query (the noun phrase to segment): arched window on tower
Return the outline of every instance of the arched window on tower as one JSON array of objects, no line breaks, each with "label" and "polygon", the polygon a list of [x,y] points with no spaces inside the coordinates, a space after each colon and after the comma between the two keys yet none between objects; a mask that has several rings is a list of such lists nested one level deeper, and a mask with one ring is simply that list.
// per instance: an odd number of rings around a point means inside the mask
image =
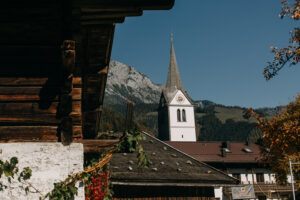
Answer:
[{"label": "arched window on tower", "polygon": [[184,108],[182,111],[182,121],[186,122],[186,112]]},{"label": "arched window on tower", "polygon": [[180,109],[177,109],[177,121],[180,122],[181,120],[181,116]]}]

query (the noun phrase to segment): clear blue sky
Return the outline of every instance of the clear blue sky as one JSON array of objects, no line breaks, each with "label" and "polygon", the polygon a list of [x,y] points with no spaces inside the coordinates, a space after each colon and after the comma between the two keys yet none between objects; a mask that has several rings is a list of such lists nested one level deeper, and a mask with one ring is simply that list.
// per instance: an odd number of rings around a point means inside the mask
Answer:
[{"label": "clear blue sky", "polygon": [[229,105],[236,105],[246,107],[270,107],[287,104],[300,92],[300,64],[293,67],[288,66],[280,72],[279,76],[267,81],[263,77],[262,72],[268,61],[273,59],[269,46],[284,46],[288,44],[289,38],[289,32],[297,24],[288,19],[281,20],[278,16],[281,8],[280,0],[175,0],[175,6],[170,11],[145,11],[142,17],[127,17],[125,22],[116,26],[112,55],[112,59],[119,61],[134,67],[149,77],[154,83],[165,84],[168,70],[170,47],[170,33],[174,32],[174,43],[177,60],[184,88],[194,100],[210,100],[220,104]]}]

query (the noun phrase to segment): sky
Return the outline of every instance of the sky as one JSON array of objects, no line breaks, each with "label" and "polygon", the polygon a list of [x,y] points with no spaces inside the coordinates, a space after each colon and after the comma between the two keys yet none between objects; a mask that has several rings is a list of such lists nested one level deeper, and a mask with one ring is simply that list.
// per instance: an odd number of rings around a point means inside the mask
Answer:
[{"label": "sky", "polygon": [[291,67],[287,66],[280,71],[279,75],[268,81],[264,79],[262,72],[268,61],[272,61],[273,55],[270,51],[270,46],[284,47],[289,44],[289,33],[297,24],[288,18],[284,19],[279,18],[281,7],[280,0],[211,0],[207,1],[201,0],[175,0],[174,6],[171,10],[155,11],[144,11],[143,16],[137,17],[127,17],[124,23],[116,26],[111,58],[118,61],[134,67],[139,71],[147,76],[156,84],[166,84],[170,52],[170,33],[174,34],[174,45],[179,69],[184,88],[193,100],[209,100],[219,104],[231,106],[251,107],[255,108],[285,105],[294,100],[300,90],[300,64]]}]

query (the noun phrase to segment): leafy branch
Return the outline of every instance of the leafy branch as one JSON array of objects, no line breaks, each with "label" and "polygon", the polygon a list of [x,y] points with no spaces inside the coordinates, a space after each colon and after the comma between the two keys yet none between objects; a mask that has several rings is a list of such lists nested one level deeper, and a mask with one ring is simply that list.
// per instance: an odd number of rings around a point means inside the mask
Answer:
[{"label": "leafy branch", "polygon": [[[290,32],[290,39],[289,41],[290,45],[284,48],[272,47],[270,47],[272,53],[274,53],[274,57],[272,62],[268,62],[268,66],[266,66],[263,72],[265,78],[268,80],[277,75],[280,70],[289,62],[290,66],[295,65],[299,62],[300,56],[300,31],[299,27],[295,27],[293,31]],[[281,2],[282,6],[281,11],[279,15],[281,19],[285,17],[285,16],[289,16],[292,20],[297,21],[300,19],[300,0],[295,0],[295,3],[291,5],[288,4],[288,1],[283,1]]]},{"label": "leafy branch", "polygon": [[[0,160],[0,178],[4,175],[7,179],[8,183],[11,184],[13,179],[14,179],[16,175],[18,182],[23,183],[21,184],[25,185],[24,189],[26,193],[26,195],[29,191],[29,187],[32,185],[30,183],[26,182],[32,175],[32,170],[28,167],[23,168],[23,169],[20,173],[18,166],[17,168],[18,160],[16,157],[12,157],[9,161],[4,161]],[[4,191],[3,190],[8,188],[9,186],[6,184],[2,182],[0,182],[0,191]],[[38,191],[35,189],[34,187],[35,191]]]}]

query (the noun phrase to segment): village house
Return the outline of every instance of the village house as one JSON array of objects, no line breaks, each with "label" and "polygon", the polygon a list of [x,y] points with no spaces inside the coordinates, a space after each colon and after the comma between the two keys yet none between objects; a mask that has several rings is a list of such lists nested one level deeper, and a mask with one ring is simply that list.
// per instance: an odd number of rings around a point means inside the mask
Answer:
[{"label": "village house", "polygon": [[[260,146],[254,143],[240,142],[174,142],[170,141],[166,143],[193,157],[199,161],[206,163],[240,180],[240,185],[253,185],[255,193],[256,199],[260,200],[283,199],[287,199],[292,195],[292,191],[290,177],[288,177],[289,185],[280,185],[276,183],[275,174],[270,171],[268,163],[265,163],[262,159],[260,152]],[[221,187],[215,189],[216,196],[219,200],[231,198],[231,188]]]}]

